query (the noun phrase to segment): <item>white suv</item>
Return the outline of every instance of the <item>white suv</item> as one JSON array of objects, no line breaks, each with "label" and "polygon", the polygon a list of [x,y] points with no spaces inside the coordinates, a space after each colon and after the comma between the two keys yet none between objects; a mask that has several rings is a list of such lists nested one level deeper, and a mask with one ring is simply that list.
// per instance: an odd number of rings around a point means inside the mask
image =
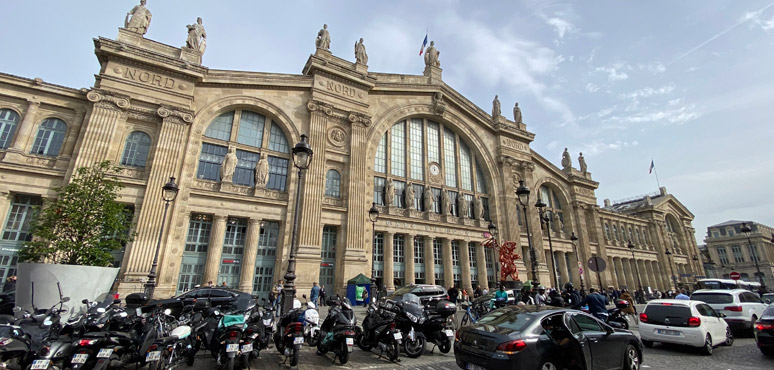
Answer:
[{"label": "white suv", "polygon": [[722,315],[703,302],[690,300],[665,299],[649,301],[640,316],[639,331],[643,346],[650,348],[656,342],[686,345],[701,348],[703,354],[711,355],[715,346],[722,344],[729,346],[733,344],[733,336],[726,322],[722,319]]},{"label": "white suv", "polygon": [[753,331],[754,322],[760,317],[767,306],[756,294],[744,289],[736,289],[732,290],[697,290],[691,296],[691,300],[697,300],[702,301],[710,305],[713,309],[726,315],[725,320],[732,329],[743,329]]}]

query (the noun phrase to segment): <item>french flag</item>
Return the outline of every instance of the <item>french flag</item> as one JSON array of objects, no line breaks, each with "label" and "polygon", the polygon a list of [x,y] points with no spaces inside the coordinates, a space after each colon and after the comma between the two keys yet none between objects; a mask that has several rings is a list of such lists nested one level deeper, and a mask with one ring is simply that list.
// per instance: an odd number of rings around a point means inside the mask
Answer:
[{"label": "french flag", "polygon": [[422,55],[427,44],[427,40],[428,38],[427,33],[422,44],[419,54],[420,56]]},{"label": "french flag", "polygon": [[652,159],[649,170],[649,174],[652,173],[653,170],[655,166],[654,163],[654,162]]}]

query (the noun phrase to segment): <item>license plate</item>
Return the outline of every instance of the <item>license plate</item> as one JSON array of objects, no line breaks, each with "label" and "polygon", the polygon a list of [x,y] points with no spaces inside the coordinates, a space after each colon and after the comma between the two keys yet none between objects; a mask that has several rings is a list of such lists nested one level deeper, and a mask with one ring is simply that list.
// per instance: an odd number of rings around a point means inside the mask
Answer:
[{"label": "license plate", "polygon": [[469,370],[486,370],[485,368],[474,364],[468,363],[466,367]]},{"label": "license plate", "polygon": [[345,338],[346,345],[351,346],[355,345],[354,344],[354,339],[352,338]]},{"label": "license plate", "polygon": [[667,335],[675,336],[679,336],[682,334],[678,331],[668,330],[660,329],[659,329],[658,328],[657,333]]},{"label": "license plate", "polygon": [[71,363],[74,364],[81,364],[85,363],[88,357],[88,354],[75,354],[72,358]]},{"label": "license plate", "polygon": [[446,329],[448,330],[444,330],[444,332],[447,337],[451,337],[454,336],[454,332],[451,330]]},{"label": "license plate", "polygon": [[239,350],[239,344],[227,344],[226,351],[227,352],[238,352]]},{"label": "license plate", "polygon": [[253,347],[252,343],[247,344],[243,345],[241,351],[244,352],[251,352],[253,349]]},{"label": "license plate", "polygon": [[304,338],[302,337],[295,337],[294,340],[294,345],[297,344],[303,344],[304,342]]},{"label": "license plate", "polygon": [[101,349],[97,355],[96,357],[99,358],[108,358],[112,355],[113,351],[113,349]]},{"label": "license plate", "polygon": [[30,368],[30,369],[35,370],[42,370],[47,369],[50,363],[50,360],[34,360]]},{"label": "license plate", "polygon": [[394,338],[394,339],[399,340],[403,339],[402,338],[402,334],[399,332],[397,332],[393,334]]},{"label": "license plate", "polygon": [[153,352],[148,352],[146,356],[146,362],[159,361],[160,359],[160,351],[151,351]]}]

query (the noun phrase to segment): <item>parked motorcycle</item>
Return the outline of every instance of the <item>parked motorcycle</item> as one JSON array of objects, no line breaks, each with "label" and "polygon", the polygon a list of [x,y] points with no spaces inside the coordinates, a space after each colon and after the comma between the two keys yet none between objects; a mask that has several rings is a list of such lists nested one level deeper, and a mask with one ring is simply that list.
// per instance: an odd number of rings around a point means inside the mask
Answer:
[{"label": "parked motorcycle", "polygon": [[437,303],[434,311],[425,311],[427,318],[419,329],[428,341],[434,343],[442,353],[447,353],[450,351],[454,335],[452,328],[452,321],[453,316],[456,312],[456,304],[444,300]]},{"label": "parked motorcycle", "polygon": [[607,323],[615,322],[620,324],[624,329],[629,329],[629,323],[624,314],[622,310],[627,308],[629,304],[628,301],[619,299],[620,300],[616,300],[615,305],[616,307],[608,310]]},{"label": "parked motorcycle", "polygon": [[427,319],[422,303],[418,296],[409,293],[404,295],[395,303],[399,309],[396,313],[395,320],[398,329],[404,335],[403,344],[403,348],[409,358],[418,358],[423,354],[427,340],[425,334],[421,331]]},{"label": "parked motorcycle", "polygon": [[348,362],[349,353],[353,351],[354,340],[356,336],[356,319],[349,301],[346,298],[342,299],[338,294],[335,298],[331,297],[325,301],[329,308],[328,314],[324,320],[320,329],[320,339],[317,345],[317,355],[323,355],[329,351],[334,351],[334,362],[337,357],[342,365]]},{"label": "parked motorcycle", "polygon": [[276,329],[275,308],[269,303],[268,304],[264,297],[262,306],[258,308],[258,312],[260,315],[260,320],[257,320],[257,325],[260,336],[258,338],[259,349],[267,349]]},{"label": "parked motorcycle", "polygon": [[[303,314],[304,332],[304,340],[311,346],[316,346],[320,340],[320,331],[319,314],[316,306],[313,302],[307,301],[305,304],[306,308]],[[305,300],[307,295],[302,295]]]},{"label": "parked motorcycle", "polygon": [[274,335],[275,346],[279,352],[285,356],[291,367],[297,365],[301,348],[304,342],[303,322],[303,314],[305,310],[301,306],[301,302],[294,298],[293,309],[283,315],[279,323],[279,327],[277,331]]},{"label": "parked motorcycle", "polygon": [[403,338],[402,334],[396,327],[395,317],[399,309],[396,305],[395,301],[387,299],[378,303],[372,302],[368,307],[367,314],[362,323],[362,328],[355,326],[356,336],[355,340],[359,348],[365,351],[369,351],[373,348],[379,348],[381,353],[386,353],[390,361],[399,361],[399,354],[400,348]]}]

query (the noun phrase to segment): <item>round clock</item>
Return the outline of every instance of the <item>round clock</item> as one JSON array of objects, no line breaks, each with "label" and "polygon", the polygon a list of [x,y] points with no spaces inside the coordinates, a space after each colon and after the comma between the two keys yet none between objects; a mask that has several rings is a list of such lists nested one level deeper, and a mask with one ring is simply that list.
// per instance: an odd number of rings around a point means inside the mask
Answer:
[{"label": "round clock", "polygon": [[430,173],[435,176],[437,176],[440,172],[440,166],[436,163],[432,163],[430,166]]}]

